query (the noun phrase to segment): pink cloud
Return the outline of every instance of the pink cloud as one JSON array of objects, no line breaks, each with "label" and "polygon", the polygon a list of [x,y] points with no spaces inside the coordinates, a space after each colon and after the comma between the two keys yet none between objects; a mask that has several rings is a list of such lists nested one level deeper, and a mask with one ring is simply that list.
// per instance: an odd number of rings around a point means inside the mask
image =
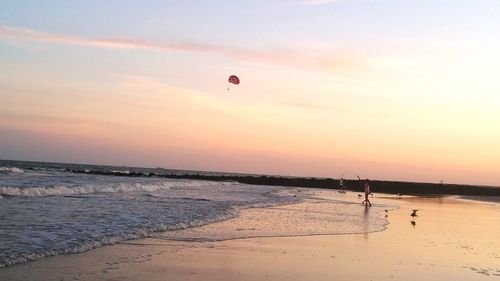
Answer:
[{"label": "pink cloud", "polygon": [[367,66],[362,57],[346,51],[340,48],[332,48],[329,50],[319,50],[306,52],[292,49],[275,49],[263,51],[194,42],[159,42],[147,41],[130,38],[105,38],[99,39],[76,36],[46,33],[33,30],[0,25],[0,38],[15,40],[26,40],[50,43],[118,49],[147,49],[163,51],[175,51],[188,52],[211,53],[220,54],[241,62],[266,65],[272,65],[341,73],[352,72],[353,70],[362,68]]},{"label": "pink cloud", "polygon": [[319,5],[333,3],[346,2],[351,1],[353,0],[303,0],[302,4],[307,5]]},{"label": "pink cloud", "polygon": [[220,49],[210,45],[191,43],[154,43],[145,41],[141,41],[133,39],[119,38],[114,38],[94,39],[75,36],[64,35],[45,33],[29,29],[24,29],[7,26],[0,26],[0,36],[6,38],[30,40],[44,42],[48,42],[64,44],[89,46],[110,48],[127,49],[141,48],[150,49],[175,50],[184,51],[196,51],[205,52],[216,51]]}]

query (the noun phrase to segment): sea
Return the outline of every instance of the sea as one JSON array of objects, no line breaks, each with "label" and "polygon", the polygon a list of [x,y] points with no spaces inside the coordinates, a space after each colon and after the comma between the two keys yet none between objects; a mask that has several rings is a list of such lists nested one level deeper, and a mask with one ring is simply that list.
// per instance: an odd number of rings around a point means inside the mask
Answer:
[{"label": "sea", "polygon": [[[131,168],[127,167],[65,164],[0,160],[0,267],[26,262],[49,256],[82,252],[105,245],[114,244],[127,240],[154,236],[155,233],[204,225],[234,217],[243,209],[253,207],[261,207],[292,203],[298,200],[290,194],[282,193],[283,187],[276,187],[241,184],[236,182],[225,182],[161,178],[160,175],[193,173],[206,174],[211,172],[180,171],[157,168]],[[222,173],[211,173],[218,176]]]},{"label": "sea", "polygon": [[[103,246],[141,238],[154,237],[163,233],[172,233],[233,218],[239,215],[241,210],[255,207],[266,208],[299,203],[304,200],[305,189],[295,187],[252,185],[229,181],[215,181],[169,178],[165,175],[236,175],[223,173],[114,166],[67,164],[0,160],[0,268],[36,260],[50,256],[79,253]],[[306,210],[300,210],[300,216],[308,220],[301,224],[296,223],[299,215],[286,211],[290,216],[284,232],[279,235],[298,234],[311,234],[307,228],[313,218],[324,228],[325,221],[331,221],[330,231],[321,234],[337,233],[340,228],[345,232],[357,232],[367,214],[362,215],[357,202],[351,203],[331,201],[330,205],[310,203]],[[383,230],[384,220],[378,220],[371,230]],[[321,209],[313,206],[326,206]]]}]

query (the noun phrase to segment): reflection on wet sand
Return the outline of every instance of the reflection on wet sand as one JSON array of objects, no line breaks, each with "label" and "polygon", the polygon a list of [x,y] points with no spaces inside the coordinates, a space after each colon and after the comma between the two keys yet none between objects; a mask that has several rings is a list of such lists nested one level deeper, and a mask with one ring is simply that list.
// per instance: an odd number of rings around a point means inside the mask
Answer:
[{"label": "reflection on wet sand", "polygon": [[364,235],[363,235],[365,240],[368,240],[369,236],[368,234],[369,228],[369,215],[371,206],[369,206],[365,204],[364,206],[363,223],[363,229]]}]

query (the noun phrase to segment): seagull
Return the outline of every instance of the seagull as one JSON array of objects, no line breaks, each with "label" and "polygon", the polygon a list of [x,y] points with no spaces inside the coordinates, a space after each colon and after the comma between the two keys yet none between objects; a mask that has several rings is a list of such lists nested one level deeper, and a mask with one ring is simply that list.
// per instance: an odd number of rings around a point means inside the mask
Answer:
[{"label": "seagull", "polygon": [[415,210],[412,210],[411,216],[414,217],[418,215],[416,214],[418,210],[419,211],[418,209],[413,209]]}]

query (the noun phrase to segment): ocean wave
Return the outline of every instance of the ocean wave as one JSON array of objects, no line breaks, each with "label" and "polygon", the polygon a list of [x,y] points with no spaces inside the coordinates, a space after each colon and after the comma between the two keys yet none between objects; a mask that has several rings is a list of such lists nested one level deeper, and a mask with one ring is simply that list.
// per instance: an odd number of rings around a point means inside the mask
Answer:
[{"label": "ocean wave", "polygon": [[21,169],[16,167],[0,167],[0,173],[8,174],[11,173],[24,173],[24,170]]},{"label": "ocean wave", "polygon": [[82,253],[102,246],[118,244],[125,241],[136,239],[141,239],[155,237],[166,237],[165,233],[171,231],[175,231],[198,227],[215,223],[231,219],[239,216],[241,210],[252,208],[265,208],[300,202],[297,198],[277,196],[277,193],[272,193],[275,201],[265,202],[246,202],[240,205],[235,205],[225,208],[217,210],[216,215],[206,217],[192,220],[187,222],[157,224],[149,227],[136,229],[129,233],[123,233],[98,239],[93,241],[86,241],[77,246],[57,249],[50,249],[34,252],[27,251],[1,259],[0,260],[0,268],[4,268],[13,265],[37,260],[45,257],[61,255]]},{"label": "ocean wave", "polygon": [[153,183],[146,184],[142,183],[130,183],[108,184],[89,184],[78,186],[64,186],[32,187],[0,187],[0,196],[18,196],[33,197],[56,196],[60,196],[86,194],[107,193],[143,192],[154,192],[162,190],[166,190],[172,188],[195,187],[218,185],[230,185],[234,183],[230,182],[193,181],[190,180],[174,180],[151,184]]},{"label": "ocean wave", "polygon": [[105,170],[85,169],[67,169],[64,171],[80,174],[106,175],[111,176],[118,176],[139,177],[153,177],[160,176],[156,173],[152,172],[145,172],[126,170]]},{"label": "ocean wave", "polygon": [[127,175],[131,173],[131,171],[127,170],[111,170],[110,172],[114,174],[123,174]]},{"label": "ocean wave", "polygon": [[168,178],[159,175],[157,170],[120,167],[113,168],[61,166],[11,168],[17,165],[0,164],[0,213],[3,217],[0,221],[0,229],[7,229],[5,235],[0,235],[0,268],[43,258],[49,256],[79,253],[103,246],[119,243],[127,240],[154,237],[169,231],[201,226],[229,219],[237,216],[242,209],[257,207],[266,207],[293,202],[299,198],[278,191],[288,188],[239,184],[235,181],[215,181],[202,179]]},{"label": "ocean wave", "polygon": [[163,232],[168,231],[178,230],[201,226],[234,218],[240,213],[236,208],[229,208],[226,212],[222,212],[217,216],[204,219],[194,220],[188,223],[166,224],[159,224],[152,227],[141,229],[137,229],[132,233],[102,238],[98,240],[86,242],[77,246],[59,249],[49,249],[35,253],[31,252],[25,252],[19,255],[16,255],[0,260],[0,268],[2,268],[16,264],[37,260],[46,257],[51,256],[71,254],[82,253],[92,249],[98,248],[103,246],[117,244],[127,240],[147,238],[148,237],[154,237]]}]

